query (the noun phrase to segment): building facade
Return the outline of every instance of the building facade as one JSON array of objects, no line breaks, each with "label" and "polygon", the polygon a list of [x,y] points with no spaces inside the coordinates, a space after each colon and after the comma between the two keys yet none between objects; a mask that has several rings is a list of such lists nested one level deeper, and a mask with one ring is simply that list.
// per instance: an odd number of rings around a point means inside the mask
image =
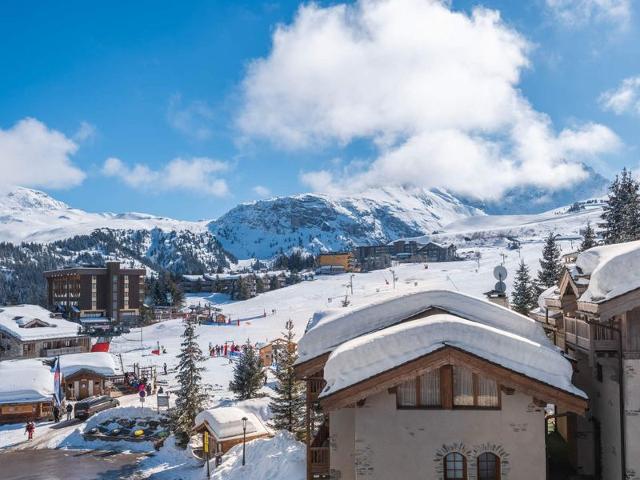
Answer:
[{"label": "building facade", "polygon": [[579,473],[598,479],[621,478],[640,478],[640,395],[640,343],[640,280],[636,273],[640,267],[640,241],[631,243],[598,247],[579,254],[573,263],[566,264],[558,286],[545,291],[541,298],[547,310],[545,327],[556,344],[575,360],[577,375],[574,382],[591,397],[589,418],[562,423],[562,432],[569,444],[572,462]]},{"label": "building facade", "polygon": [[63,269],[45,272],[45,277],[47,281],[48,306],[51,310],[63,312],[65,316],[76,321],[95,318],[108,318],[116,322],[125,322],[131,319],[137,319],[144,301],[145,293],[144,282],[146,271],[142,269],[132,269],[122,268],[119,262],[107,262],[106,267],[83,267]]},{"label": "building facade", "polygon": [[586,395],[572,384],[573,367],[555,348],[535,321],[486,301],[450,291],[426,291],[387,300],[348,312],[324,315],[322,323],[313,325],[299,341],[296,374],[307,382],[307,479],[327,478],[381,480],[400,477],[404,480],[495,480],[499,479],[538,480],[546,478],[546,406],[551,403],[573,414],[584,415],[587,408]]}]

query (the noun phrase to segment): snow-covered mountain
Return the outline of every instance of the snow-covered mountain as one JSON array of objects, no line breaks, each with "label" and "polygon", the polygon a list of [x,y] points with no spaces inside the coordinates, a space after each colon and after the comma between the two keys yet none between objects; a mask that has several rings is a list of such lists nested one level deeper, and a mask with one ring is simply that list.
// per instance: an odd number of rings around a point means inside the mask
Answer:
[{"label": "snow-covered mountain", "polygon": [[339,250],[349,248],[353,246],[388,242],[397,238],[410,237],[432,233],[453,222],[464,218],[485,215],[479,209],[466,205],[452,195],[440,190],[421,190],[398,188],[382,188],[351,196],[334,196],[319,194],[304,194],[240,204],[218,219],[209,223],[209,229],[218,239],[225,249],[239,258],[255,257],[260,258],[269,258],[281,252],[289,252],[298,248],[314,253],[326,250]]},{"label": "snow-covered mountain", "polygon": [[182,231],[186,230],[196,233],[206,232],[206,222],[194,222],[182,221],[140,213],[90,213],[70,206],[40,191],[17,186],[1,186],[0,191],[0,240],[14,243],[27,242],[36,242],[41,243],[64,239],[77,235],[89,234],[94,230],[100,228],[131,230],[149,230],[156,228],[168,231]]}]

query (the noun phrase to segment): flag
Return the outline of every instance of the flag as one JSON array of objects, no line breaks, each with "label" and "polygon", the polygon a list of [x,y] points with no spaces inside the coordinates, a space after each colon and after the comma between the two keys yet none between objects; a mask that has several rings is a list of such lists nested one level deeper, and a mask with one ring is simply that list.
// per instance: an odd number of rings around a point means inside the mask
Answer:
[{"label": "flag", "polygon": [[56,357],[55,363],[52,368],[52,372],[54,373],[54,398],[57,405],[60,407],[63,397],[61,378],[60,364],[59,357]]}]

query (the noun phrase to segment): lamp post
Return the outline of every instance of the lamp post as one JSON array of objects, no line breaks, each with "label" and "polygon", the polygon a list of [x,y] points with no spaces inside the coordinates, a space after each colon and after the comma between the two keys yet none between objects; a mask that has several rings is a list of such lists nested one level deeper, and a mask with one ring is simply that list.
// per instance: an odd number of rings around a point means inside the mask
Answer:
[{"label": "lamp post", "polygon": [[242,417],[243,437],[243,445],[242,462],[242,466],[246,465],[245,464],[245,460],[246,440],[246,433],[247,417]]}]

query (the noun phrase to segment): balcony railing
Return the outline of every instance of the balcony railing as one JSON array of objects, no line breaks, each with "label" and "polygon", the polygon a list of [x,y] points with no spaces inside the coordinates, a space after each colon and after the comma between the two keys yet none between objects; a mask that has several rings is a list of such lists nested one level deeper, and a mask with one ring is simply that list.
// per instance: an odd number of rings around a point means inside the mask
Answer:
[{"label": "balcony railing", "polygon": [[329,459],[329,447],[310,447],[309,454],[310,455],[311,473],[315,475],[325,475],[329,473],[330,464]]},{"label": "balcony railing", "polygon": [[310,378],[307,383],[308,393],[308,397],[311,402],[317,400],[324,387],[326,382],[323,378]]},{"label": "balcony railing", "polygon": [[565,341],[585,350],[608,351],[617,350],[618,346],[614,332],[608,328],[573,317],[564,315],[565,331]]},{"label": "balcony railing", "polygon": [[72,347],[52,348],[48,349],[44,349],[44,356],[55,356],[69,354],[77,353],[81,353],[85,351],[82,346],[74,346]]}]

